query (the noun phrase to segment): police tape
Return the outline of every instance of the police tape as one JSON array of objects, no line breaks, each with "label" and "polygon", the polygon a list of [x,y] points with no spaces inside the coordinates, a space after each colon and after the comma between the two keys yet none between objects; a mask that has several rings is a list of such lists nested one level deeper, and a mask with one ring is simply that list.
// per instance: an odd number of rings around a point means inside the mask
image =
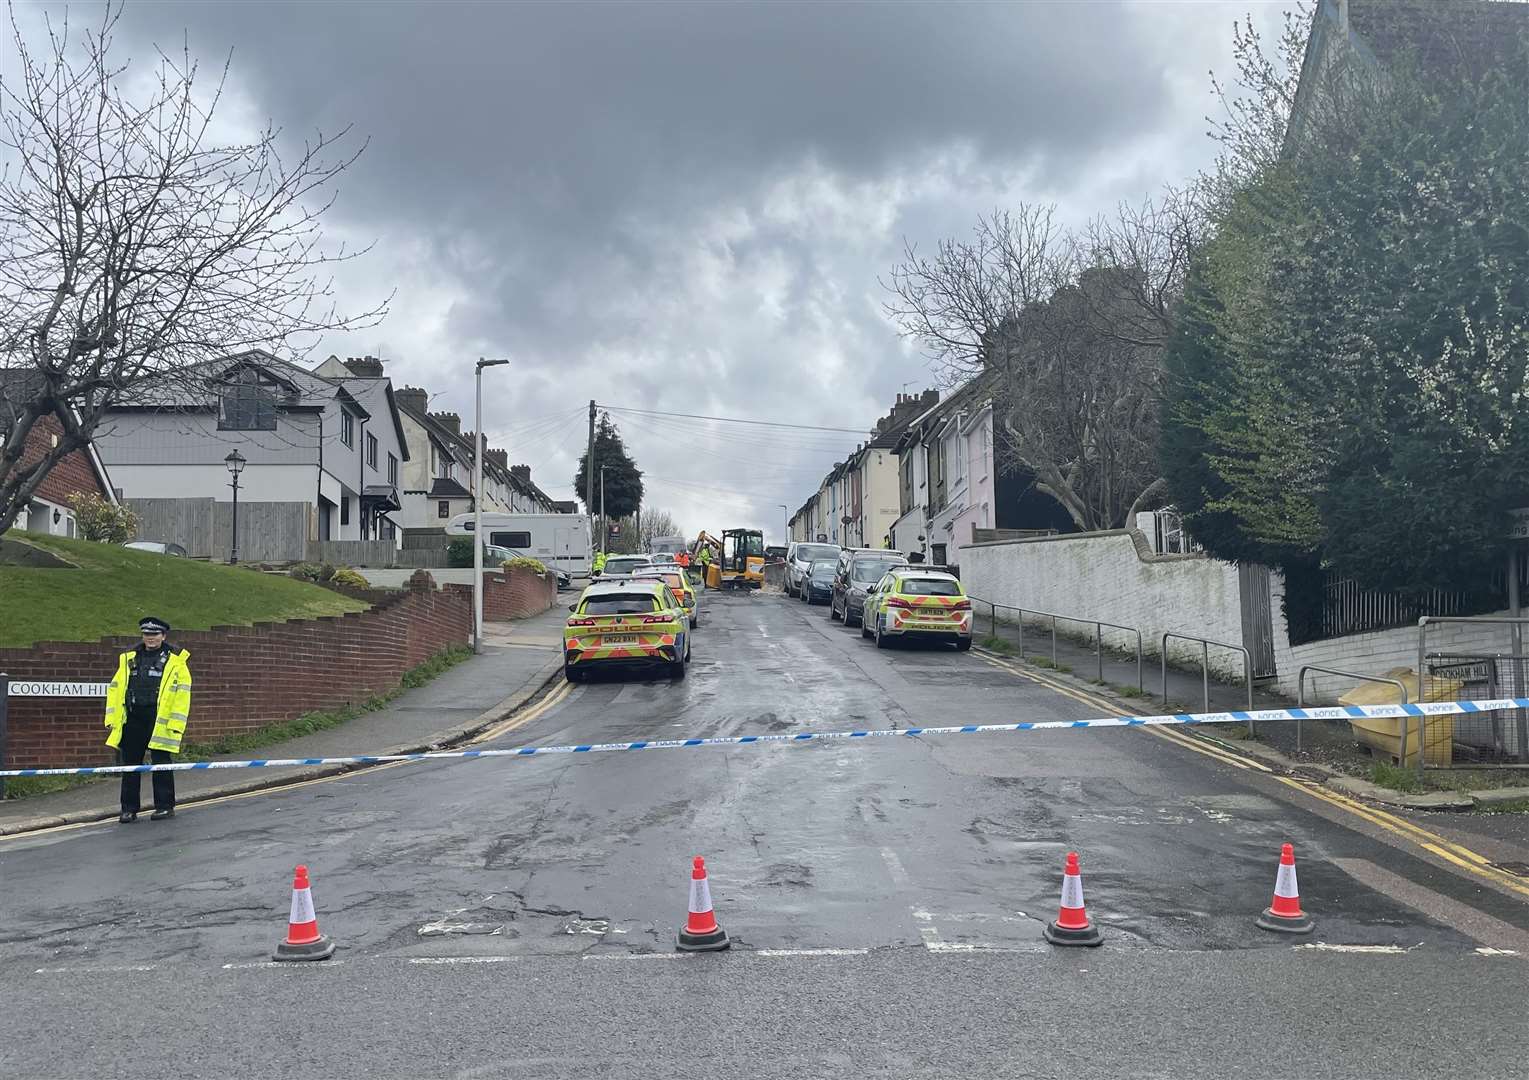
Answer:
[{"label": "police tape", "polygon": [[1191,726],[1287,720],[1334,720],[1427,717],[1483,713],[1514,709],[1529,709],[1529,697],[1429,703],[1323,707],[1141,716],[1117,716],[1078,720],[1025,721],[1008,723],[693,738],[510,748],[331,757],[210,761],[157,764],[0,770],[0,778],[340,765],[373,765],[399,762],[594,753],[717,746],[732,746],[878,738],[934,736],[1092,728],[1157,726]]}]

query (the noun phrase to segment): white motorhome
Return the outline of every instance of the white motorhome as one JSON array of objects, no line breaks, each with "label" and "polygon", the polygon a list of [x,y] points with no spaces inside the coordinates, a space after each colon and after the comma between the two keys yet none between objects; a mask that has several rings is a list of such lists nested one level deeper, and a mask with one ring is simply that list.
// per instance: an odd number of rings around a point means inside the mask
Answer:
[{"label": "white motorhome", "polygon": [[[513,514],[486,512],[482,514],[485,543],[510,549],[573,575],[588,575],[592,568],[591,526],[588,516],[580,514]],[[452,536],[471,536],[475,527],[475,515],[468,513],[451,517],[445,532]]]}]

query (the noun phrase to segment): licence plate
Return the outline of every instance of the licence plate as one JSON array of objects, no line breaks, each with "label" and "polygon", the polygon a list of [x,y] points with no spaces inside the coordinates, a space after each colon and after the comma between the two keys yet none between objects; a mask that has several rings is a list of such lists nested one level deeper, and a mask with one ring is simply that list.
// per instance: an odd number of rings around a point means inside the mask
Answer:
[{"label": "licence plate", "polygon": [[639,641],[639,635],[633,634],[616,634],[612,635],[602,635],[601,640],[603,644],[637,644]]},{"label": "licence plate", "polygon": [[921,619],[908,624],[911,628],[918,629],[945,629],[949,627],[948,622],[931,619]]}]

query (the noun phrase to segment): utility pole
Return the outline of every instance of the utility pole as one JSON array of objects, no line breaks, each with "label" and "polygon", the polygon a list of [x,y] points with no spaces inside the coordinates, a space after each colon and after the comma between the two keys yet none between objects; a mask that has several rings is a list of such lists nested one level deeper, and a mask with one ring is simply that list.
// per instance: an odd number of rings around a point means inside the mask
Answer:
[{"label": "utility pole", "polygon": [[601,534],[600,539],[600,550],[602,554],[606,553],[607,547],[608,523],[606,518],[605,503],[605,472],[608,466],[602,464],[600,468],[600,489],[599,514]]},{"label": "utility pole", "polygon": [[589,403],[588,422],[588,442],[586,460],[586,479],[585,494],[586,512],[592,517],[594,513],[594,479],[595,445],[596,403],[592,398]]}]

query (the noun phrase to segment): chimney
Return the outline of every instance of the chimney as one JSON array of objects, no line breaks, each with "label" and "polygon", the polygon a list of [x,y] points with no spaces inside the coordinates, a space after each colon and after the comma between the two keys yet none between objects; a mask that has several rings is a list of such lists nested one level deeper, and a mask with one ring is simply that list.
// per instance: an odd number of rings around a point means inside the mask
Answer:
[{"label": "chimney", "polygon": [[454,435],[461,436],[461,425],[460,416],[453,412],[429,413],[430,418]]},{"label": "chimney", "polygon": [[399,407],[405,409],[422,416],[427,414],[429,396],[426,390],[416,387],[404,387],[394,390],[394,399]]},{"label": "chimney", "polygon": [[495,463],[500,469],[509,470],[507,455],[507,451],[503,449],[488,448],[485,453],[486,460]]},{"label": "chimney", "polygon": [[383,365],[380,359],[370,356],[366,356],[362,358],[347,358],[344,363],[354,376],[372,378],[383,378]]},{"label": "chimney", "polygon": [[[531,482],[531,468],[527,465],[517,465],[510,468],[510,472],[516,477],[528,484]],[[506,451],[499,451],[502,461]]]}]

